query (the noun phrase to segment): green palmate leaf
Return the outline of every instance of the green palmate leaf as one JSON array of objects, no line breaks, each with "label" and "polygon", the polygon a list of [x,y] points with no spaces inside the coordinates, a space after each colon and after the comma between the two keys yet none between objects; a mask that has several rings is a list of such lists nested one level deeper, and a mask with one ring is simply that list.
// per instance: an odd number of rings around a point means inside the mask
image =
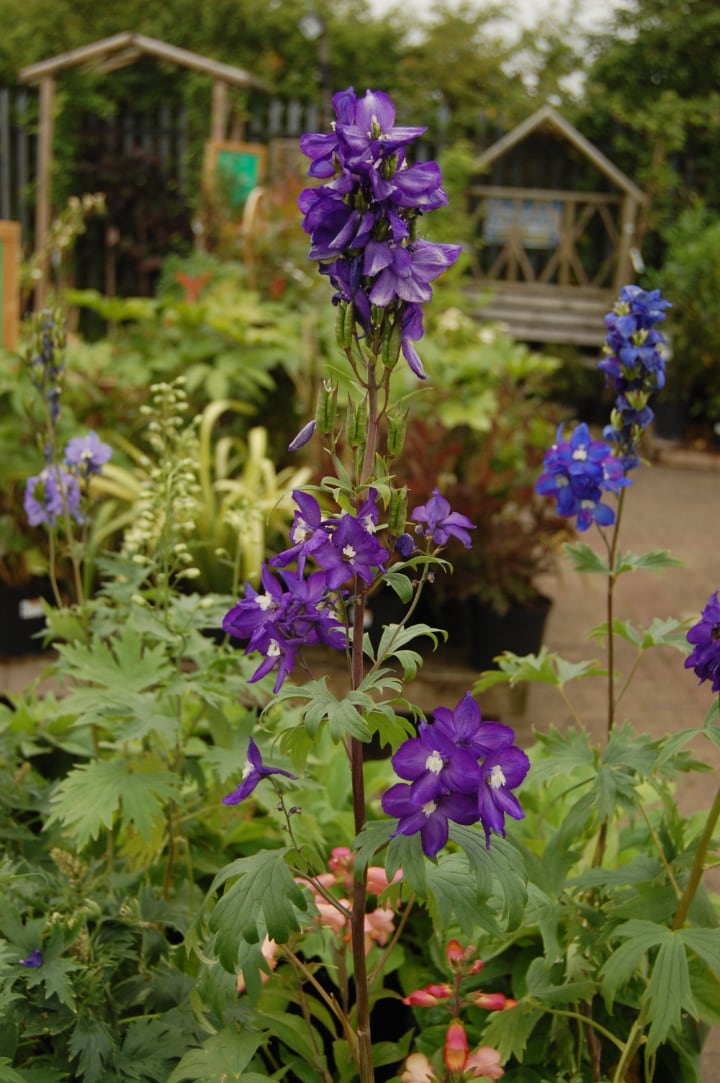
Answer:
[{"label": "green palmate leaf", "polygon": [[[612,626],[614,635],[625,640],[635,646],[638,650],[643,651],[655,646],[668,646],[687,654],[688,646],[685,634],[690,622],[670,618],[666,619],[655,618],[648,628],[636,627],[628,620],[614,619]],[[594,638],[607,638],[607,622],[604,622],[593,628],[590,634]]]},{"label": "green palmate leaf", "polygon": [[[715,975],[720,975],[720,931],[714,926],[713,928],[685,928],[678,931],[677,935],[682,942],[703,960]],[[717,1008],[720,1012],[720,1000]]]},{"label": "green palmate leaf", "polygon": [[[562,732],[552,725],[546,733],[537,733],[536,738],[539,755],[532,757],[531,776],[533,784],[560,776],[565,776],[582,769],[582,775],[589,779],[595,767],[596,755],[587,732],[573,729]],[[573,777],[577,782],[578,774]]]},{"label": "green palmate leaf", "polygon": [[499,1051],[503,1061],[514,1057],[521,1061],[529,1039],[535,1027],[545,1014],[543,1010],[521,1002],[510,1010],[491,1013],[483,1030],[483,1043],[491,1046]]},{"label": "green palmate leaf", "polygon": [[481,895],[488,898],[492,892],[502,900],[504,913],[510,926],[515,927],[521,920],[527,896],[527,883],[525,869],[520,852],[503,838],[493,835],[488,848],[483,830],[456,824],[450,824],[450,838],[460,846],[465,854]]},{"label": "green palmate leaf", "polygon": [[241,1080],[245,1083],[255,1083],[260,1080],[266,1081],[270,1076],[245,1070],[261,1045],[268,1039],[264,1032],[243,1030],[230,1026],[211,1036],[201,1048],[186,1052],[166,1083],[184,1083],[188,1081],[200,1081],[204,1083],[228,1083]]},{"label": "green palmate leaf", "polygon": [[477,882],[470,872],[467,860],[462,854],[444,854],[436,864],[428,863],[426,871],[427,894],[426,899],[434,922],[440,929],[449,927],[455,919],[462,928],[472,929],[475,924],[486,925],[486,918],[490,919],[493,933],[500,933],[496,923],[489,911],[485,912],[486,895],[478,889]]},{"label": "green palmate leaf", "polygon": [[590,572],[608,575],[611,570],[606,559],[584,542],[563,544],[563,550],[568,557],[574,569],[579,572]]},{"label": "green palmate leaf", "polygon": [[[388,879],[392,879],[398,869],[402,869],[403,879],[418,896],[425,897],[427,892],[427,872],[428,864],[422,849],[420,834],[410,836],[398,835],[390,839],[385,864]],[[396,822],[390,821],[391,830],[395,830]]]},{"label": "green palmate leaf", "polygon": [[356,867],[362,870],[369,864],[377,852],[387,845],[397,822],[388,818],[382,820],[368,821],[354,841],[353,846]]},{"label": "green palmate leaf", "polygon": [[280,1011],[257,1011],[254,1017],[258,1019],[261,1024],[291,1051],[297,1054],[317,1071],[318,1063],[325,1064],[325,1059],[317,1052],[323,1048],[322,1037],[317,1029],[300,1016]]},{"label": "green palmate leaf", "polygon": [[288,849],[264,850],[232,863],[213,882],[211,893],[232,876],[239,876],[218,902],[211,916],[210,927],[216,934],[216,949],[223,966],[231,973],[237,968],[239,942],[243,940],[251,944],[259,943],[265,933],[279,944],[287,942],[291,931],[299,932],[302,926],[299,915],[307,913],[308,897],[295,881],[285,861]]},{"label": "green palmate leaf", "polygon": [[691,989],[687,956],[681,938],[671,932],[660,946],[651,973],[647,993],[650,1005],[651,1024],[648,1034],[648,1050],[651,1054],[665,1041],[671,1032],[680,1029],[683,1011],[697,1019],[697,1010]]},{"label": "green palmate leaf", "polygon": [[85,683],[95,684],[122,696],[146,690],[166,681],[173,674],[173,667],[167,658],[164,646],[149,647],[132,623],[129,621],[122,625],[109,644],[95,637],[88,648],[79,643],[60,644],[58,648],[64,663],[64,672],[77,676]]},{"label": "green palmate leaf", "polygon": [[78,1017],[69,1042],[69,1047],[72,1058],[77,1060],[79,1074],[88,1083],[103,1083],[108,1074],[107,1069],[113,1054],[113,1039],[109,1028],[100,1020],[88,1013]]},{"label": "green palmate leaf", "polygon": [[371,711],[375,705],[371,697],[360,690],[353,690],[339,700],[327,686],[327,676],[319,680],[313,680],[302,686],[289,686],[279,691],[274,698],[273,705],[288,701],[300,701],[306,704],[303,714],[304,724],[310,736],[316,736],[320,727],[324,722],[328,723],[333,740],[337,742],[350,735],[366,742],[370,740],[371,734],[364,717],[364,713]]},{"label": "green palmate leaf", "polygon": [[561,688],[570,681],[581,677],[604,675],[606,671],[597,661],[570,662],[543,646],[537,655],[518,656],[508,651],[503,652],[498,659],[499,670],[486,671],[475,684],[473,692],[482,692],[495,685],[509,682],[512,687],[523,682],[545,683]]},{"label": "green palmate leaf", "polygon": [[646,953],[662,944],[672,933],[664,926],[641,919],[631,919],[618,927],[612,935],[623,939],[624,943],[614,951],[601,969],[601,988],[609,1011],[611,1011],[617,990],[630,980]]},{"label": "green palmate leaf", "polygon": [[47,824],[59,823],[71,833],[79,849],[98,837],[101,830],[110,830],[118,815],[124,827],[132,823],[143,839],[149,840],[158,822],[164,819],[164,806],[175,794],[175,781],[172,775],[142,770],[142,760],[136,765],[118,759],[111,761],[95,761],[75,767],[56,788],[51,798],[51,811]]},{"label": "green palmate leaf", "polygon": [[527,994],[535,999],[541,1000],[557,1005],[570,1004],[576,1001],[588,1000],[594,995],[596,988],[595,982],[590,980],[566,982],[557,985],[552,978],[551,969],[546,960],[541,958],[536,958],[529,965],[526,976],[527,988]]},{"label": "green palmate leaf", "polygon": [[660,549],[638,554],[628,551],[617,555],[613,572],[615,577],[628,571],[642,570],[659,571],[672,567],[683,567],[683,562],[671,556],[667,550]]}]

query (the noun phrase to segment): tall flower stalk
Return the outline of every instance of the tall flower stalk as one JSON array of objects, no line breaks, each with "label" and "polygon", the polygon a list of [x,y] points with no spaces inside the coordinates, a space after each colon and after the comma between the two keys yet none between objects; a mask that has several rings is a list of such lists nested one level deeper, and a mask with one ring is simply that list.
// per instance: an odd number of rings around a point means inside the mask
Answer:
[{"label": "tall flower stalk", "polygon": [[[351,723],[344,732],[335,727],[348,756],[355,835],[360,837],[366,826],[364,747],[371,734],[357,705],[376,706],[367,693],[369,682],[382,680],[383,662],[402,639],[404,622],[383,637],[376,654],[364,638],[367,597],[390,574],[406,585],[408,614],[412,612],[429,570],[449,543],[469,546],[474,525],[436,491],[426,505],[408,512],[407,488],[393,479],[392,464],[402,449],[408,413],[393,397],[392,378],[402,358],[419,381],[426,377],[416,345],[423,336],[423,305],[432,298],[432,282],[456,261],[460,246],[433,243],[422,236],[423,215],[447,203],[436,162],[411,163],[409,147],[425,129],[396,126],[394,107],[385,93],[368,91],[360,98],[351,87],[333,97],[336,119],[330,132],[302,136],[301,148],[310,159],[309,176],[322,182],[304,190],[298,198],[312,258],[331,283],[336,314],[336,339],[353,378],[344,403],[333,377],[322,379],[315,415],[290,444],[291,451],[320,439],[333,469],[314,490],[293,492],[297,508],[290,532],[290,546],[264,565],[259,586],[247,585],[243,597],[225,616],[223,627],[230,636],[246,641],[245,652],[261,657],[250,681],[273,674],[275,696],[298,699],[303,690],[284,685],[296,665],[306,665],[304,648],[318,644],[346,652]],[[437,708],[433,725],[426,723],[398,749],[392,762],[403,781],[389,789],[381,802],[389,820],[385,840],[418,835],[424,856],[435,859],[453,831],[483,825],[487,847],[492,833],[505,834],[505,814],[519,819],[523,814],[513,790],[525,776],[529,765],[510,728],[484,721],[469,694],[453,709]],[[367,877],[363,862],[355,863],[350,902],[340,916],[349,921],[355,1000],[341,1026],[362,1083],[374,1080],[370,1018],[370,984],[367,963]],[[241,800],[268,772],[251,744],[246,774],[231,800]],[[303,881],[322,897],[322,877],[303,874]]]}]

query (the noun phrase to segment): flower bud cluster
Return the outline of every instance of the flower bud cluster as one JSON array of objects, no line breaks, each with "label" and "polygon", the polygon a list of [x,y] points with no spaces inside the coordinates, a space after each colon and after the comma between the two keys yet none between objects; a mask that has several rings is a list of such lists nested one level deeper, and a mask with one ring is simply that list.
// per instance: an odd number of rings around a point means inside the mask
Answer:
[{"label": "flower bud cluster", "polygon": [[137,563],[149,566],[156,561],[164,568],[163,575],[172,579],[197,577],[198,573],[187,540],[195,533],[200,487],[197,470],[198,450],[196,425],[187,421],[188,400],[181,377],[170,384],[160,383],[151,387],[152,402],[142,410],[148,420],[146,429],[148,442],[154,454],[146,459],[147,478],[141,483],[135,517],[123,540],[123,553]]},{"label": "flower bud cluster", "polygon": [[336,118],[332,132],[303,135],[300,149],[313,161],[307,173],[328,183],[303,190],[299,198],[304,228],[311,238],[310,258],[318,261],[321,273],[328,275],[335,290],[334,302],[338,307],[336,333],[341,349],[351,350],[357,328],[369,339],[386,369],[391,370],[402,353],[413,372],[422,379],[425,374],[414,344],[423,334],[421,306],[432,297],[431,282],[456,261],[460,246],[431,243],[417,236],[417,220],[424,212],[446,205],[447,199],[436,162],[409,163],[407,149],[426,129],[395,126],[395,108],[386,93],[369,91],[360,99],[351,87],[333,97]]},{"label": "flower bud cluster", "polygon": [[605,318],[606,334],[603,357],[598,366],[605,375],[616,396],[609,424],[604,431],[605,438],[615,445],[625,472],[639,464],[638,446],[642,434],[653,419],[653,412],[649,404],[650,396],[665,385],[665,359],[663,348],[668,341],[655,325],[666,319],[665,311],[671,304],[663,299],[659,289],[646,291],[634,284],[622,288],[617,304]]}]

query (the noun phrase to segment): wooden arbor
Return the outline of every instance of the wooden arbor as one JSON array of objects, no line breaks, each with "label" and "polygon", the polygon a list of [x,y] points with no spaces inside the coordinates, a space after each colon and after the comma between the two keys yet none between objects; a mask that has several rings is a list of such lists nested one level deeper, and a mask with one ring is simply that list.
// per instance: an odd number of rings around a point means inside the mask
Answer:
[{"label": "wooden arbor", "polygon": [[602,318],[622,286],[633,280],[637,214],[648,198],[624,173],[547,104],[489,148],[474,162],[479,175],[492,170],[494,183],[474,181],[469,191],[478,235],[476,287],[492,292],[490,301],[481,301],[476,313],[482,318],[504,321],[518,340],[598,346],[604,334]]},{"label": "wooden arbor", "polygon": [[35,249],[42,274],[35,291],[35,307],[43,307],[47,288],[48,255],[46,249],[51,220],[51,183],[54,118],[54,101],[56,78],[66,68],[86,65],[91,72],[103,74],[117,70],[146,55],[211,76],[213,83],[210,138],[216,142],[226,139],[228,112],[228,90],[230,86],[264,88],[262,82],[243,70],[147,36],[131,32],[122,32],[23,68],[18,75],[22,82],[39,84],[40,96],[39,128],[37,150],[37,180],[35,234]]}]

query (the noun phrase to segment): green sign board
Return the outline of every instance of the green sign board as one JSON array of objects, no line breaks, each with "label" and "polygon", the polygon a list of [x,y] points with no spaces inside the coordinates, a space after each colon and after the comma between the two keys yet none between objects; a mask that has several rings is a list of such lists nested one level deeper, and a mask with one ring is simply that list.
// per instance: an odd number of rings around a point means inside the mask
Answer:
[{"label": "green sign board", "polygon": [[218,191],[233,211],[242,209],[251,191],[263,182],[265,147],[221,145],[216,150],[215,175]]}]

